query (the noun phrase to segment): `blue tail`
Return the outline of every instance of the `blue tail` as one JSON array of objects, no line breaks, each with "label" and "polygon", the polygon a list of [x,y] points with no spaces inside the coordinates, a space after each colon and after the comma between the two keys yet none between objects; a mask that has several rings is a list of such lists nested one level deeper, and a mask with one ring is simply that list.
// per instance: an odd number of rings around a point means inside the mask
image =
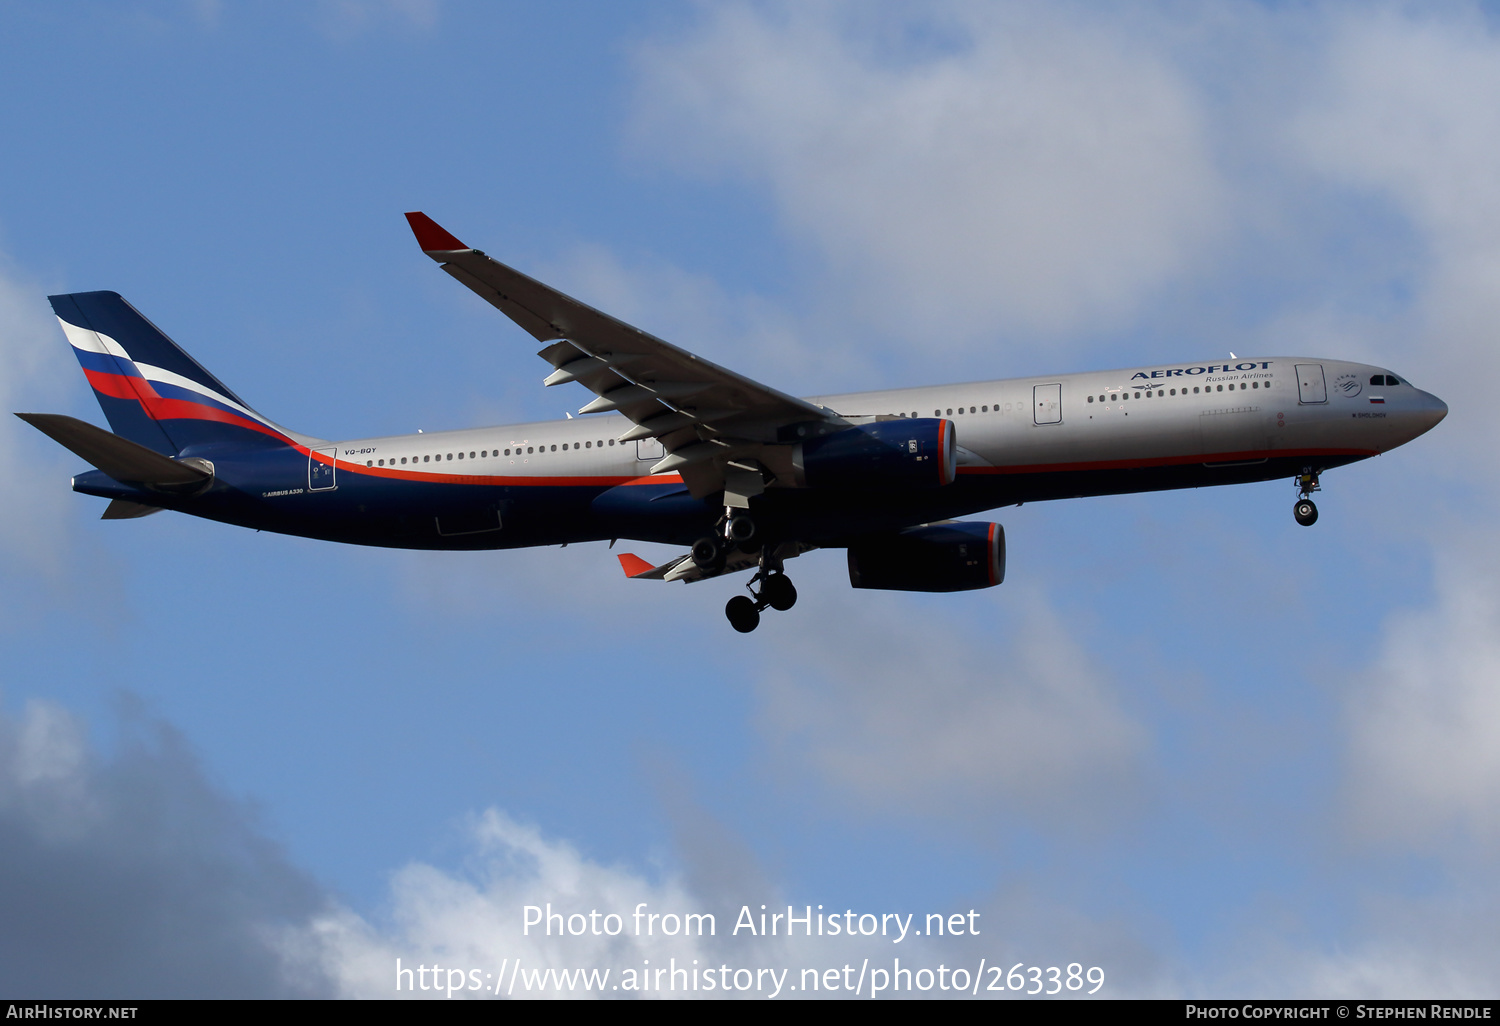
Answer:
[{"label": "blue tail", "polygon": [[284,431],[255,412],[117,293],[104,291],[51,296],[50,302],[114,433],[166,455],[175,456],[190,448],[227,443],[258,446],[295,444]]}]

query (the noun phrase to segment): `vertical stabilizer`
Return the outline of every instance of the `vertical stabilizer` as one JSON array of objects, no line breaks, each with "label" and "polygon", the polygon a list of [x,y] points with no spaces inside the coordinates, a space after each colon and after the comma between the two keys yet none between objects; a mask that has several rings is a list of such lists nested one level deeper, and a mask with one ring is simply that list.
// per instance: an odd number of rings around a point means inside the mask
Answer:
[{"label": "vertical stabilizer", "polygon": [[258,414],[118,294],[104,291],[51,296],[50,302],[114,433],[161,453],[173,456],[192,446],[220,443],[262,446],[293,443],[285,432]]}]

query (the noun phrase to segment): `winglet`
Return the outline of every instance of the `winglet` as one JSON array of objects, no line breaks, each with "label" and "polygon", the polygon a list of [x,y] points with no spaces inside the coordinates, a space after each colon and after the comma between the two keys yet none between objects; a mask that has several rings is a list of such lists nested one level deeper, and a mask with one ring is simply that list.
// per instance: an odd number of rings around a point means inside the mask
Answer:
[{"label": "winglet", "polygon": [[626,576],[632,578],[648,573],[654,569],[653,565],[631,553],[620,553],[618,558]]},{"label": "winglet", "polygon": [[423,252],[441,252],[464,251],[470,249],[422,212],[407,212],[405,215]]}]

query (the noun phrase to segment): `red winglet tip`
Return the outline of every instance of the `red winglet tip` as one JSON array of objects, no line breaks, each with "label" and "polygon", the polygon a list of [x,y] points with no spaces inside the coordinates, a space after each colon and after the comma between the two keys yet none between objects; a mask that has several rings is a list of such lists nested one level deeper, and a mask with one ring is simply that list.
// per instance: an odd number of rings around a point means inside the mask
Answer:
[{"label": "red winglet tip", "polygon": [[653,565],[631,553],[619,553],[618,558],[626,576],[632,578],[648,572],[654,569]]},{"label": "red winglet tip", "polygon": [[407,212],[405,215],[423,251],[447,251],[470,249],[422,212]]}]

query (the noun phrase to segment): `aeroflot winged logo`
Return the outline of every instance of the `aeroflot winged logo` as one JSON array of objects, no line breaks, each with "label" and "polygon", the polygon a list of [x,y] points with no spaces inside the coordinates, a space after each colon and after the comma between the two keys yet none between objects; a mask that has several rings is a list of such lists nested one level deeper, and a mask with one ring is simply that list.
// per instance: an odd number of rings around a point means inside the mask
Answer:
[{"label": "aeroflot winged logo", "polygon": [[1140,379],[1149,380],[1185,376],[1195,376],[1201,374],[1209,374],[1268,369],[1272,361],[1258,362],[1245,361],[1232,365],[1213,365],[1184,368],[1177,368],[1138,372],[1133,375],[1131,380]]}]

